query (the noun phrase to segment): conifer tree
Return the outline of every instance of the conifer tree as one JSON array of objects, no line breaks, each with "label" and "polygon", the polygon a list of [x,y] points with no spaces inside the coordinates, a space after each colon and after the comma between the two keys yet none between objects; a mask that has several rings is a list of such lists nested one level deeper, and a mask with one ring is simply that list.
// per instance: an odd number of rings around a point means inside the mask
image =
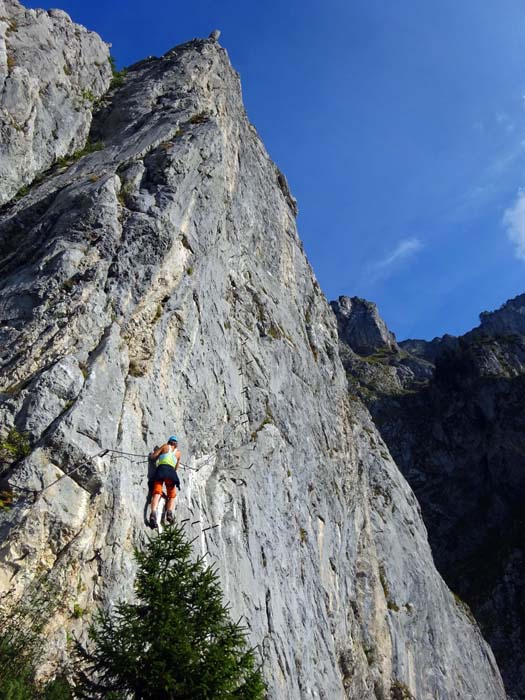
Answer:
[{"label": "conifer tree", "polygon": [[265,687],[252,650],[247,645],[243,626],[230,620],[229,610],[224,603],[216,572],[202,560],[192,558],[192,549],[181,527],[172,526],[150,541],[145,551],[136,553],[138,571],[135,583],[136,603],[120,603],[113,612],[101,612],[90,630],[91,650],[80,650],[86,664],[79,685],[79,697],[91,699],[132,700],[261,700],[265,695]]}]

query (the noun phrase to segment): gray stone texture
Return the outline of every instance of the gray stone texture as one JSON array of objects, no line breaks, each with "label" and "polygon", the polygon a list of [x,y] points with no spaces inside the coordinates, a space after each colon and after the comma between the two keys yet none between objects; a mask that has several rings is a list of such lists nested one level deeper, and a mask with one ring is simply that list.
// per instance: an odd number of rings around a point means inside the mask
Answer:
[{"label": "gray stone texture", "polygon": [[376,305],[372,302],[356,297],[340,296],[338,300],[330,303],[338,322],[339,337],[358,354],[363,355],[372,354],[380,349],[387,349],[395,352],[398,348],[394,334],[389,331],[384,321],[380,316]]},{"label": "gray stone texture", "polygon": [[[95,117],[91,137],[106,146],[53,173],[4,210],[0,218],[0,327],[4,430],[12,426],[35,433],[31,454],[4,471],[4,484],[14,492],[15,507],[0,512],[0,587],[21,591],[39,567],[49,568],[63,589],[63,606],[48,632],[54,655],[67,654],[67,633],[81,634],[95,608],[132,595],[133,547],[145,541],[146,459],[100,453],[109,448],[142,455],[175,431],[183,453],[182,488],[177,501],[177,517],[195,540],[195,549],[218,567],[226,599],[232,603],[234,616],[245,615],[251,642],[259,648],[271,700],[388,699],[396,683],[403,683],[418,700],[503,700],[505,694],[491,651],[435,570],[417,503],[360,401],[349,402],[334,317],[305,258],[295,225],[296,203],[245,114],[238,78],[224,50],[214,40],[196,40],[130,67],[122,86],[109,92]],[[75,603],[88,611],[83,619],[73,617]],[[78,466],[78,470],[54,484],[57,477]]]},{"label": "gray stone texture", "polygon": [[525,335],[525,294],[522,294],[504,303],[501,308],[495,311],[489,312],[483,312],[480,316],[480,325],[476,331],[489,334],[493,336],[498,335]]},{"label": "gray stone texture", "polygon": [[111,77],[108,47],[97,35],[72,22],[68,15],[60,10],[27,10],[16,0],[0,0],[0,205],[6,202],[38,175],[47,170],[58,158],[71,154],[84,147],[89,131],[94,103],[107,90]]}]

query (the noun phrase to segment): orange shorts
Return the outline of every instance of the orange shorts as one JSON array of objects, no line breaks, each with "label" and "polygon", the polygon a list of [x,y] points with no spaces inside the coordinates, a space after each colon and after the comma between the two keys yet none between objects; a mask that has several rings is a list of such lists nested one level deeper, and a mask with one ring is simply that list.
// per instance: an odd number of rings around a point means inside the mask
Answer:
[{"label": "orange shorts", "polygon": [[170,500],[171,499],[176,497],[176,493],[175,482],[171,479],[167,479],[163,480],[155,480],[153,484],[153,495],[162,495],[163,489],[163,482],[166,486],[167,496]]}]

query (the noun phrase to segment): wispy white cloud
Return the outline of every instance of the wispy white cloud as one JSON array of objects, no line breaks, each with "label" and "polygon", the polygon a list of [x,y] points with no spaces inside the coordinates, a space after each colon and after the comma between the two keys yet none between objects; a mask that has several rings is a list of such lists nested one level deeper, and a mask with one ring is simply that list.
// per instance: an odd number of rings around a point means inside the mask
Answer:
[{"label": "wispy white cloud", "polygon": [[387,255],[385,257],[373,262],[370,266],[370,270],[377,275],[386,273],[389,270],[396,264],[419,251],[423,247],[421,241],[417,238],[408,238],[400,241],[394,249]]},{"label": "wispy white cloud", "polygon": [[512,133],[515,129],[515,125],[512,119],[507,113],[503,111],[498,111],[495,116],[496,122],[503,128]]},{"label": "wispy white cloud", "polygon": [[525,261],[525,190],[520,190],[513,205],[506,209],[503,215],[502,222],[506,230],[507,237],[515,245],[515,255],[517,258]]},{"label": "wispy white cloud", "polygon": [[510,174],[519,164],[522,168],[525,145],[525,138],[517,146],[514,142],[512,147],[485,166],[477,180],[471,187],[461,193],[456,197],[452,197],[444,202],[443,210],[446,214],[447,219],[452,222],[463,221],[475,212],[479,212],[482,207],[496,206],[497,199],[507,182]]}]

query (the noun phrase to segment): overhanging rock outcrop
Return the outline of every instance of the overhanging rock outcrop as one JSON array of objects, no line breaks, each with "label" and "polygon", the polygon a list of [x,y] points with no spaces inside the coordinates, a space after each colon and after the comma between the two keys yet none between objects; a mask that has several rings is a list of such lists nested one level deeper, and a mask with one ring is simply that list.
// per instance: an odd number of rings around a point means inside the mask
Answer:
[{"label": "overhanging rock outcrop", "polygon": [[[130,68],[121,87],[109,92],[93,123],[91,138],[105,147],[50,175],[2,212],[0,223],[1,271],[2,417],[4,426],[32,432],[31,453],[5,470],[4,481],[15,497],[12,509],[1,511],[0,586],[22,590],[37,569],[50,568],[63,587],[63,607],[50,632],[54,654],[66,653],[66,632],[79,632],[86,622],[73,616],[75,604],[88,612],[132,594],[133,546],[145,538],[146,464],[140,458],[118,459],[99,455],[108,447],[139,455],[176,430],[187,466],[176,512],[196,540],[195,547],[217,565],[226,596],[237,616],[245,615],[252,643],[259,646],[271,699],[375,700],[410,693],[417,698],[504,700],[505,694],[489,647],[435,571],[416,501],[360,402],[348,402],[345,376],[338,355],[335,319],[304,256],[295,225],[295,207],[244,110],[238,78],[221,46],[210,40],[196,40]],[[83,467],[69,477],[55,479],[76,465]]]}]

